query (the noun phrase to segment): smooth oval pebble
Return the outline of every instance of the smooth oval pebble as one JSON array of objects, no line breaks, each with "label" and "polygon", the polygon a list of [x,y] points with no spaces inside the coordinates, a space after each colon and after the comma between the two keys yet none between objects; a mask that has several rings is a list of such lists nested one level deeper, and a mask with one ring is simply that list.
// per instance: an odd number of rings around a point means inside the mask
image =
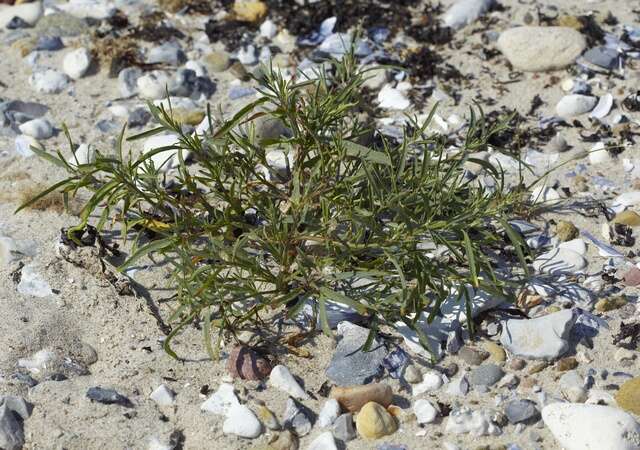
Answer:
[{"label": "smooth oval pebble", "polygon": [[46,139],[50,138],[53,134],[53,128],[51,124],[47,119],[38,118],[26,122],[22,124],[18,127],[21,132],[26,135],[32,137],[36,139]]},{"label": "smooth oval pebble", "polygon": [[595,97],[577,94],[571,94],[563,97],[557,104],[555,110],[557,115],[564,118],[571,118],[591,111],[596,106],[597,100]]},{"label": "smooth oval pebble", "polygon": [[79,48],[66,54],[63,61],[63,70],[66,75],[73,79],[78,79],[84,76],[90,67],[92,55],[90,51],[85,48]]},{"label": "smooth oval pebble", "polygon": [[442,19],[445,26],[455,29],[459,29],[475,21],[490,9],[494,2],[493,0],[458,0],[447,10]]},{"label": "smooth oval pebble", "polygon": [[561,69],[573,63],[586,47],[586,41],[583,35],[576,30],[566,27],[554,27],[550,26],[540,27],[524,26],[507,30],[501,33],[497,43],[498,47],[515,68],[524,71],[543,71]]},{"label": "smooth oval pebble", "polygon": [[377,403],[373,402],[367,402],[361,409],[356,418],[356,427],[359,434],[367,439],[377,439],[394,433],[397,429],[397,424],[395,419],[384,407]]},{"label": "smooth oval pebble", "polygon": [[545,424],[549,429],[560,446],[567,450],[638,450],[640,443],[640,426],[632,416],[620,409],[608,406],[564,403],[554,403],[543,407],[542,416]]},{"label": "smooth oval pebble", "polygon": [[334,387],[331,392],[330,397],[336,399],[344,409],[350,412],[358,412],[367,402],[375,402],[385,407],[391,404],[393,397],[393,392],[390,386],[380,383],[372,384],[358,386],[342,387]]},{"label": "smooth oval pebble", "polygon": [[640,414],[640,378],[634,378],[627,381],[623,384],[615,395],[615,399],[619,407],[635,414]]}]

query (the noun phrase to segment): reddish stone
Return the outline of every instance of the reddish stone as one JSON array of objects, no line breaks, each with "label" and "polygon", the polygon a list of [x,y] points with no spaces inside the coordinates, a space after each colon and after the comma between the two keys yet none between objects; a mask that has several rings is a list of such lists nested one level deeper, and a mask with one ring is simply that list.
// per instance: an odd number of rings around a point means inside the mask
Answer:
[{"label": "reddish stone", "polygon": [[636,268],[637,267],[633,267],[625,273],[623,277],[623,281],[625,285],[630,286],[635,286],[640,285],[640,269]]},{"label": "reddish stone", "polygon": [[253,380],[260,380],[268,376],[272,369],[271,365],[268,360],[250,348],[245,346],[240,345],[233,348],[229,356],[227,364],[227,369],[233,377],[238,377],[242,379]]}]

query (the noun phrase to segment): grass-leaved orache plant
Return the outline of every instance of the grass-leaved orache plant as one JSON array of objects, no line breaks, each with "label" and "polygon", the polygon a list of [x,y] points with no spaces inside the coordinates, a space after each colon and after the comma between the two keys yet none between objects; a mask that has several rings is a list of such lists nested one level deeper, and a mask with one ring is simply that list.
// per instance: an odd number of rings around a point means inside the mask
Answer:
[{"label": "grass-leaved orache plant", "polygon": [[[402,140],[394,141],[372,131],[360,118],[362,85],[369,73],[360,69],[351,54],[339,61],[333,61],[312,78],[287,79],[268,67],[260,84],[260,97],[227,120],[218,119],[208,110],[209,129],[202,133],[188,133],[172,117],[171,108],[148,106],[159,127],[128,139],[133,141],[166,131],[177,135],[176,143],[135,156],[132,151],[124,152],[124,129],[114,156],[98,152],[94,163],[69,164],[59,150],[55,156],[35,148],[40,156],[63,168],[69,176],[43,192],[62,191],[67,199],[83,188],[92,192],[80,214],[80,223],[69,231],[71,239],[96,214],[98,230],[119,222],[123,238],[133,230],[152,230],[156,238],[144,240],[138,232],[125,268],[151,252],[170,256],[177,303],[169,321],[174,325],[164,347],[174,357],[170,339],[194,321],[202,324],[207,351],[215,358],[221,339],[247,325],[260,326],[276,311],[294,318],[309,301],[324,332],[330,333],[326,310],[327,303],[345,304],[365,316],[372,334],[381,326],[402,322],[413,328],[426,346],[426,339],[414,324],[425,310],[431,321],[450,292],[459,292],[457,300],[469,304],[467,285],[504,296],[506,283],[494,274],[495,250],[509,247],[524,265],[522,243],[504,219],[522,195],[505,188],[503,173],[485,161],[473,159],[472,154],[485,150],[488,137],[501,129],[487,129],[481,115],[472,111],[465,139],[458,152],[447,151],[445,137],[427,132],[429,121],[407,125]],[[494,181],[495,189],[486,189],[465,176],[464,164],[478,163]],[[283,134],[264,133],[264,124],[279,124]],[[170,172],[159,166],[167,158],[175,166]]]}]

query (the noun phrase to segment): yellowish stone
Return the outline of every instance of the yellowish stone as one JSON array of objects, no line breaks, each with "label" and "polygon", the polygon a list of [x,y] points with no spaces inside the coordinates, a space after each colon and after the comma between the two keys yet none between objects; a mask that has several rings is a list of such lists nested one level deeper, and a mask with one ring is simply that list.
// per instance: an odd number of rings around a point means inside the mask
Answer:
[{"label": "yellowish stone", "polygon": [[188,110],[181,108],[172,110],[173,115],[173,119],[177,122],[181,124],[186,124],[190,125],[195,126],[201,123],[205,116],[204,111],[196,110]]},{"label": "yellowish stone", "polygon": [[499,345],[491,341],[486,341],[483,345],[484,350],[485,350],[490,354],[489,359],[491,362],[498,363],[503,363],[506,359],[506,354],[503,348]]},{"label": "yellowish stone", "polygon": [[615,216],[612,223],[617,223],[627,225],[633,227],[640,226],[640,215],[634,211],[629,210],[625,210]]},{"label": "yellowish stone", "polygon": [[579,236],[579,231],[575,225],[568,221],[559,221],[556,227],[556,235],[561,242],[569,241],[575,239]]},{"label": "yellowish stone", "polygon": [[236,0],[233,7],[233,11],[235,14],[237,20],[254,23],[263,19],[267,13],[267,4],[261,1],[251,0]]},{"label": "yellowish stone", "polygon": [[615,399],[619,407],[627,411],[640,415],[640,378],[634,378],[629,380],[623,384],[615,395]]},{"label": "yellowish stone", "polygon": [[356,418],[356,427],[359,434],[367,439],[378,439],[394,433],[397,429],[397,425],[396,420],[384,407],[377,403],[373,402],[369,402],[362,407]]},{"label": "yellowish stone", "polygon": [[622,296],[618,296],[616,297],[612,297],[601,299],[595,304],[595,310],[602,313],[614,310],[620,308],[626,304],[627,300]]}]

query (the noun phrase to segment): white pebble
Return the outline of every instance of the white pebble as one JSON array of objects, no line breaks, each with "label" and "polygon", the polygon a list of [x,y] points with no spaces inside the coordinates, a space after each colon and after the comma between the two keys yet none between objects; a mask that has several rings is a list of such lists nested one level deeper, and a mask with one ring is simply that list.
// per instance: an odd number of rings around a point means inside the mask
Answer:
[{"label": "white pebble", "polygon": [[29,136],[36,139],[46,139],[50,138],[53,134],[53,128],[51,124],[48,120],[42,118],[38,118],[26,122],[22,124],[18,127],[21,132],[25,135]]},{"label": "white pebble", "polygon": [[89,50],[83,47],[70,52],[64,57],[63,64],[63,71],[71,78],[76,80],[81,78],[85,75],[91,64],[91,54]]},{"label": "white pebble", "polygon": [[233,385],[226,383],[222,383],[216,392],[209,397],[201,406],[201,410],[220,415],[226,415],[232,407],[240,405],[238,398],[235,394]]},{"label": "white pebble", "polygon": [[420,399],[415,402],[413,409],[415,416],[416,414],[417,422],[420,424],[430,423],[434,421],[438,414],[438,410],[426,399]]},{"label": "white pebble", "polygon": [[62,73],[52,69],[48,69],[43,71],[34,72],[29,79],[29,84],[39,92],[49,94],[58,93],[65,89],[69,81],[68,77]]},{"label": "white pebble", "polygon": [[333,424],[338,417],[340,413],[340,406],[336,399],[328,399],[325,403],[319,415],[318,420],[318,425],[323,428],[325,428]]},{"label": "white pebble", "polygon": [[268,19],[263,22],[260,27],[260,34],[261,36],[266,38],[271,39],[276,36],[277,32],[277,28],[276,24],[272,21]]},{"label": "white pebble", "polygon": [[310,444],[307,448],[307,450],[337,450],[337,448],[334,437],[330,431],[327,431],[317,436]]},{"label": "white pebble", "polygon": [[93,146],[88,144],[82,143],[84,144],[80,144],[72,156],[68,160],[69,165],[81,165],[90,164],[96,161],[96,152]]},{"label": "white pebble", "polygon": [[167,87],[170,83],[170,78],[165,72],[155,71],[141,76],[136,81],[139,94],[142,98],[151,100],[164,99],[167,95]]},{"label": "white pebble", "polygon": [[270,384],[278,389],[279,389],[293,397],[302,400],[309,399],[309,395],[305,392],[295,379],[288,369],[288,368],[282,365],[278,365],[272,369],[269,380]]},{"label": "white pebble", "polygon": [[237,404],[231,407],[223,424],[223,433],[228,434],[233,434],[245,438],[253,439],[259,436],[262,432],[262,425],[255,415],[247,406]]},{"label": "white pebble", "polygon": [[160,384],[150,395],[150,398],[154,401],[161,406],[169,406],[173,404],[175,399],[175,393],[168,387],[164,384]]}]

